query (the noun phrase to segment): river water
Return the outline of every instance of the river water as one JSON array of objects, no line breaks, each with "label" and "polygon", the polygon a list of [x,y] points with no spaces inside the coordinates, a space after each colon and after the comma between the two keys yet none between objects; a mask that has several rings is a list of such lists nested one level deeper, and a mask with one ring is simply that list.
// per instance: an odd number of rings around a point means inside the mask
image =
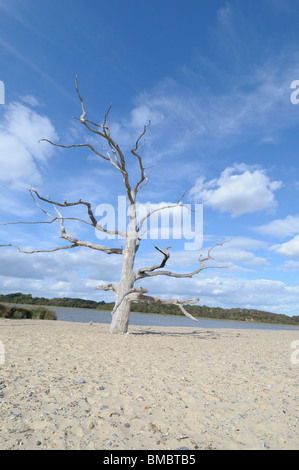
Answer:
[{"label": "river water", "polygon": [[[210,329],[220,328],[233,329],[286,330],[299,330],[299,327],[295,327],[288,325],[282,325],[258,323],[251,322],[233,321],[210,319],[201,319],[197,322],[184,317],[164,315],[152,315],[131,313],[130,318],[130,325],[151,326],[182,327],[186,327]],[[49,307],[57,312],[57,320],[66,321],[85,323],[99,323],[110,324],[111,320],[111,313],[107,311],[87,309],[83,309],[56,307]]]}]

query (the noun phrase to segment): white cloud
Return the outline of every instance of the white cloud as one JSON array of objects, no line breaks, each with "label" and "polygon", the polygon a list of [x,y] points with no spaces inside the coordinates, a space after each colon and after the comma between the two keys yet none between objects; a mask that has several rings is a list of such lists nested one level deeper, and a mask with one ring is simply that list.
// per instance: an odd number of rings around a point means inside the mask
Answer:
[{"label": "white cloud", "polygon": [[18,189],[27,187],[33,184],[41,183],[41,176],[30,153],[14,136],[2,134],[0,132],[0,162],[1,168],[0,179],[2,182],[9,183],[13,188]]},{"label": "white cloud", "polygon": [[231,271],[237,271],[252,270],[259,267],[267,266],[268,262],[266,258],[257,255],[253,252],[248,250],[258,250],[266,247],[265,242],[247,237],[227,237],[227,242],[220,246],[215,247],[213,251],[214,263],[218,266],[227,266],[227,270],[224,272]]},{"label": "white cloud", "polygon": [[283,264],[282,269],[286,271],[298,271],[299,269],[299,261],[289,260],[288,260]]},{"label": "white cloud", "polygon": [[255,228],[255,230],[263,234],[270,235],[283,238],[294,235],[299,233],[299,215],[292,216],[294,215],[290,215],[283,219],[276,219],[269,223]]},{"label": "white cloud", "polygon": [[276,208],[276,203],[274,195],[274,191],[280,188],[283,184],[279,181],[271,181],[264,169],[251,169],[244,164],[236,164],[232,167],[229,167],[224,170],[219,177],[206,182],[203,177],[198,178],[193,188],[191,189],[190,194],[196,201],[201,202],[205,205],[221,212],[229,212],[234,216]]},{"label": "white cloud", "polygon": [[53,152],[52,146],[39,145],[39,140],[44,137],[55,140],[59,140],[54,128],[48,117],[41,115],[20,103],[11,103],[5,107],[3,118],[0,127],[0,182],[8,184],[14,189],[22,189],[41,182],[41,173],[37,165],[45,165]]},{"label": "white cloud", "polygon": [[252,252],[234,247],[228,247],[228,245],[224,245],[218,249],[216,248],[213,253],[213,255],[217,261],[217,266],[220,263],[224,265],[230,265],[234,264],[260,267],[261,266],[265,266],[268,264],[266,259],[262,257],[257,256]]},{"label": "white cloud", "polygon": [[287,257],[292,258],[299,258],[299,235],[296,235],[294,238],[282,244],[273,245],[271,248],[275,252]]}]

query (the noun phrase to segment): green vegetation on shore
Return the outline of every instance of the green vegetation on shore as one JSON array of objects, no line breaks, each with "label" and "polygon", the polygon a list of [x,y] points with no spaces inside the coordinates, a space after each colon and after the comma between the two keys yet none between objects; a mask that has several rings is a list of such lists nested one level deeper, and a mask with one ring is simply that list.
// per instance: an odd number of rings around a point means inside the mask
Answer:
[{"label": "green vegetation on shore", "polygon": [[[237,308],[225,309],[218,307],[213,307],[193,305],[187,308],[193,316],[200,318],[210,318],[226,320],[246,321],[279,324],[285,324],[299,326],[299,315],[290,317],[290,316],[252,309],[245,309]],[[12,304],[17,304],[56,307],[65,307],[106,310],[109,311],[113,309],[114,303],[99,302],[77,298],[56,298],[50,299],[42,297],[34,297],[30,294],[14,293],[0,296],[0,302]],[[163,305],[156,303],[149,304],[141,302],[136,302],[131,305],[131,311],[134,312],[153,314],[183,315],[178,307],[173,305]]]},{"label": "green vegetation on shore", "polygon": [[46,307],[42,306],[38,306],[30,308],[25,307],[13,306],[9,306],[3,303],[0,303],[0,318],[21,319],[38,319],[55,320],[57,319],[56,312]]}]

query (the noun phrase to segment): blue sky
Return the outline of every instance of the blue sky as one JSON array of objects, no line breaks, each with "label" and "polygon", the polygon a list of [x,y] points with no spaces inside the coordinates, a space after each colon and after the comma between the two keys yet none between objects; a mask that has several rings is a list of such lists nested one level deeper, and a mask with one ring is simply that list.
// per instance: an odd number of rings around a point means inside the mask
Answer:
[{"label": "blue sky", "polygon": [[[154,278],[142,283],[154,295],[183,298],[200,297],[200,304],[212,306],[254,308],[299,316],[299,211],[298,206],[299,184],[299,105],[291,103],[291,83],[299,78],[299,61],[298,2],[294,0],[202,1],[173,2],[169,0],[146,2],[112,0],[108,1],[0,0],[0,79],[5,85],[5,104],[0,106],[0,222],[47,220],[33,201],[26,188],[33,186],[42,194],[63,201],[89,200],[94,208],[103,203],[117,205],[118,197],[124,193],[121,179],[106,162],[96,160],[87,149],[62,150],[38,140],[44,138],[63,144],[95,142],[94,136],[88,136],[73,117],[82,114],[75,88],[76,73],[89,120],[101,123],[110,103],[112,107],[110,114],[111,131],[125,152],[132,147],[146,123],[151,120],[142,150],[146,166],[152,166],[149,183],[140,194],[140,203],[174,203],[185,191],[184,202],[191,205],[203,204],[203,250],[226,239],[230,242],[214,250],[215,266],[225,266],[204,271],[192,279]],[[94,289],[99,283],[117,281],[121,266],[121,256],[100,254],[84,249],[26,255],[13,248],[0,249],[0,293],[20,292],[49,297],[64,296],[111,300],[112,296]],[[0,226],[0,244],[14,243],[24,249],[51,249],[61,244],[58,226],[21,224]],[[146,239],[138,253],[137,266],[152,264],[160,259],[154,247],[172,245],[169,267],[173,270],[188,271],[194,268],[198,253],[184,248],[183,240],[158,240]],[[96,240],[95,234],[77,222],[70,225],[71,233],[83,239]],[[137,174],[132,157],[128,156],[132,179]],[[120,240],[108,240],[109,244],[120,244]]]}]

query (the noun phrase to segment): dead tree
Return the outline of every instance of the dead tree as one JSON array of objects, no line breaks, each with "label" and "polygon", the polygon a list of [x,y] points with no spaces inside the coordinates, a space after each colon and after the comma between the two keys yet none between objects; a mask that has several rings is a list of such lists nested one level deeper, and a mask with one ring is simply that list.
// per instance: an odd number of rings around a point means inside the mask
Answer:
[{"label": "dead tree", "polygon": [[[146,125],[136,141],[135,145],[131,150],[131,154],[136,160],[139,174],[136,183],[132,185],[126,165],[127,161],[124,154],[111,135],[110,125],[107,120],[111,108],[111,104],[104,118],[103,124],[99,124],[87,119],[83,99],[79,92],[77,78],[76,76],[76,89],[82,108],[82,115],[77,120],[90,132],[106,143],[109,149],[106,153],[97,149],[89,143],[66,145],[54,143],[44,138],[40,140],[49,143],[54,146],[71,149],[78,147],[87,147],[96,155],[114,167],[115,171],[120,172],[129,204],[128,211],[128,227],[126,232],[115,230],[111,231],[98,224],[90,202],[80,200],[73,202],[59,202],[43,196],[34,188],[29,189],[32,199],[49,218],[48,222],[28,222],[32,223],[52,223],[57,222],[60,226],[60,237],[68,242],[68,244],[47,250],[40,250],[26,251],[13,244],[4,245],[0,246],[13,246],[23,253],[31,253],[52,252],[60,250],[66,250],[79,247],[85,247],[111,255],[112,254],[123,256],[123,261],[120,279],[117,284],[107,283],[96,288],[105,291],[113,291],[115,295],[115,304],[113,309],[110,330],[111,334],[122,334],[128,331],[130,308],[132,302],[138,301],[177,305],[186,316],[196,321],[198,320],[186,311],[185,305],[196,303],[200,299],[190,299],[182,301],[174,299],[161,299],[148,295],[148,290],[141,287],[135,287],[135,283],[142,279],[157,276],[168,276],[176,278],[191,278],[208,267],[205,263],[212,258],[211,251],[216,245],[211,248],[205,258],[201,253],[198,259],[199,265],[194,271],[184,274],[172,272],[164,269],[170,255],[168,248],[162,249],[157,246],[154,247],[162,254],[162,262],[153,266],[140,268],[137,273],[134,269],[135,258],[142,238],[142,227],[155,211],[166,209],[162,207],[148,212],[142,220],[137,221],[136,208],[136,203],[138,192],[147,185],[148,179],[141,155],[140,150],[144,142],[143,138],[150,123]],[[122,237],[126,243],[123,248],[111,247],[80,240],[69,235],[66,230],[64,220],[75,220],[89,225],[97,230],[107,234]],[[87,214],[87,219],[75,217],[63,217],[59,208],[67,208],[75,206],[85,206]],[[55,208],[57,216],[53,216],[41,206],[40,200]],[[176,204],[167,208],[183,205],[180,200]]]}]

